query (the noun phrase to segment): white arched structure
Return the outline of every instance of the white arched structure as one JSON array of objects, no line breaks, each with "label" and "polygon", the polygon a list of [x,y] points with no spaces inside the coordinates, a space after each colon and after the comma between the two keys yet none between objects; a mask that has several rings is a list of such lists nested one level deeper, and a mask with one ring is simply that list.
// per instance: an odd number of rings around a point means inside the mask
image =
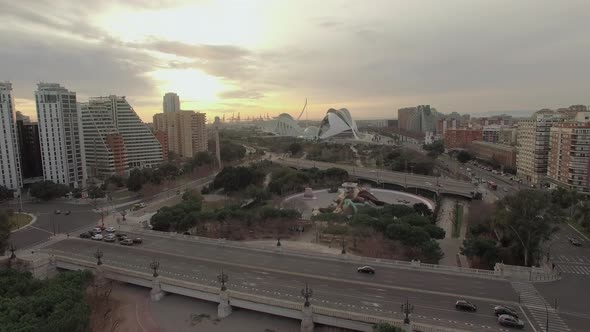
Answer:
[{"label": "white arched structure", "polygon": [[350,113],[346,108],[343,108],[338,110],[333,109],[329,109],[326,115],[322,121],[319,128],[318,135],[319,139],[327,139],[335,137],[339,137],[361,139],[357,126]]}]

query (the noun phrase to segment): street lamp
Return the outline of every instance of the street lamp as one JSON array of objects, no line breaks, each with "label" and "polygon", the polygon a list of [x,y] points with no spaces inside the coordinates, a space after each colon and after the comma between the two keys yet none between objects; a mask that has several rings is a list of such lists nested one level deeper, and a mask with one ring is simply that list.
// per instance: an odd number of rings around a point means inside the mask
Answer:
[{"label": "street lamp", "polygon": [[313,295],[313,291],[312,289],[308,287],[308,283],[306,281],[305,286],[305,288],[301,290],[301,293],[304,298],[305,298],[304,307],[308,307],[310,306],[310,302],[309,300],[312,296]]},{"label": "street lamp", "polygon": [[223,268],[222,267],[221,274],[217,276],[218,281],[221,283],[221,291],[226,291],[226,281],[227,283],[229,279],[228,275],[223,272]]},{"label": "street lamp", "polygon": [[279,236],[277,242],[276,246],[279,247],[281,246],[280,238]]},{"label": "street lamp", "polygon": [[16,258],[15,251],[16,251],[16,247],[11,243],[10,242],[8,250],[12,252],[11,253],[10,259],[14,259]]},{"label": "street lamp", "polygon": [[101,260],[102,256],[103,258],[103,252],[99,249],[101,248],[97,248],[96,252],[94,253],[94,257],[97,258],[97,265],[99,266],[103,264]]},{"label": "street lamp", "polygon": [[403,323],[406,324],[410,324],[409,315],[409,314],[413,312],[414,308],[414,306],[409,304],[409,301],[407,297],[406,298],[406,303],[401,305],[401,310],[403,314],[404,312],[405,317]]},{"label": "street lamp", "polygon": [[341,242],[342,248],[341,254],[346,254],[346,243],[344,237],[344,236],[343,234]]},{"label": "street lamp", "polygon": [[158,277],[158,270],[160,266],[160,265],[159,261],[154,258],[153,258],[152,262],[149,264],[150,268],[154,271],[153,273],[153,277]]}]

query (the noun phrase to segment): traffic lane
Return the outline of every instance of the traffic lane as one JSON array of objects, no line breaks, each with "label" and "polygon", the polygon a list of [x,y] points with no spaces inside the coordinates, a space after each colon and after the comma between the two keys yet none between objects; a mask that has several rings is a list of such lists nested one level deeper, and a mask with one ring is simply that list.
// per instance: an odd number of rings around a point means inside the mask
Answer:
[{"label": "traffic lane", "polygon": [[[145,246],[151,249],[183,255],[193,255],[197,253],[201,256],[229,262],[247,263],[253,265],[264,267],[271,267],[284,270],[293,270],[297,267],[300,272],[315,273],[331,277],[337,277],[355,272],[361,263],[355,262],[337,261],[318,259],[311,257],[302,257],[232,248],[181,239],[171,239],[155,236],[147,237],[142,234],[129,233],[146,239]],[[395,282],[406,287],[446,292],[454,292],[458,283],[470,296],[487,297],[492,293],[494,298],[498,298],[510,301],[517,299],[517,295],[508,282],[501,280],[494,280],[466,277],[455,275],[377,266],[376,281],[386,284]],[[359,275],[353,274],[352,279],[359,279]]]},{"label": "traffic lane", "polygon": [[[395,290],[378,288],[360,283],[351,284],[346,282],[317,279],[313,276],[300,276],[276,272],[270,272],[219,263],[204,262],[189,258],[166,254],[155,254],[160,262],[160,275],[202,283],[218,287],[217,276],[222,269],[229,277],[229,288],[294,301],[300,301],[300,290],[307,281],[314,290],[313,302],[319,305],[357,312],[364,312],[372,315],[401,316],[400,307],[407,297],[414,306],[416,314],[420,313],[419,320],[431,324],[445,323],[453,327],[482,327],[487,329],[496,325],[496,319],[493,315],[493,307],[496,303],[481,301],[472,301],[479,307],[480,313],[463,313],[454,309],[455,297],[417,293],[406,290]],[[104,263],[138,270],[148,273],[150,272],[149,264],[154,257],[153,253],[138,248],[129,248],[114,244],[95,242],[90,247],[86,241],[66,240],[51,246],[50,248],[71,252],[73,256],[94,261],[93,254],[95,248],[100,247],[104,254],[103,259]],[[367,283],[371,283],[374,276],[363,275]]]},{"label": "traffic lane", "polygon": [[[358,263],[316,259],[309,257],[301,257],[231,248],[180,239],[171,239],[155,236],[147,236],[143,234],[128,232],[127,234],[132,237],[142,237],[144,241],[143,248],[156,251],[197,258],[202,257],[230,263],[244,264],[265,268],[319,275],[331,278],[337,278],[344,276],[352,280],[364,280],[362,276],[356,273]],[[383,267],[377,267],[375,282],[388,285],[393,283],[402,287],[413,288],[433,292],[456,293],[457,285],[461,285],[464,294],[475,297],[491,297],[507,301],[515,301],[517,295],[508,282],[503,281],[464,277],[457,275],[453,275]]]},{"label": "traffic lane", "polygon": [[562,319],[572,330],[583,331],[587,331],[590,324],[590,297],[582,294],[590,294],[590,276],[586,275],[582,275],[562,274],[562,280],[558,282],[540,283],[535,284],[535,287],[548,303],[554,306],[557,298],[558,313]]}]

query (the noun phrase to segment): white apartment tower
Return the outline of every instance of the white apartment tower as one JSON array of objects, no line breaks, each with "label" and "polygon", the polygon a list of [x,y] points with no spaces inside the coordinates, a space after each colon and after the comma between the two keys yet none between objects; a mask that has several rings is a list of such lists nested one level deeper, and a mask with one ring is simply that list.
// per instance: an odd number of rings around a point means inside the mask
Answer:
[{"label": "white apartment tower", "polygon": [[44,179],[78,188],[84,187],[87,178],[85,160],[84,144],[82,138],[81,121],[77,107],[76,93],[68,90],[56,83],[39,83],[35,95],[38,121],[39,125],[39,136]]},{"label": "white apartment tower", "polygon": [[20,159],[19,154],[18,143],[16,138],[15,123],[14,101],[11,94],[12,86],[10,82],[0,82],[0,173],[0,185],[5,186],[6,188],[14,190],[19,193],[22,186],[22,181]]},{"label": "white apartment tower", "polygon": [[171,92],[164,94],[163,101],[163,113],[167,113],[178,112],[180,111],[180,103],[179,96],[175,93]]},{"label": "white apartment tower", "polygon": [[148,127],[143,123],[124,96],[109,95],[111,96],[90,98],[88,103],[80,104],[83,125],[88,165],[93,176],[125,173],[134,168],[156,167],[163,162],[162,148],[159,142]]}]

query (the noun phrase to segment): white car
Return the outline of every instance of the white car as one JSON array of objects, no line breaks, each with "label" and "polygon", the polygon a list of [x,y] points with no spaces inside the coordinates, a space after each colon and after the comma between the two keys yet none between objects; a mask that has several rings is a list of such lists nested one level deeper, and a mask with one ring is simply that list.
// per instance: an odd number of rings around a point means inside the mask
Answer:
[{"label": "white car", "polygon": [[96,234],[92,236],[91,239],[94,240],[100,241],[103,240],[103,235],[101,234]]},{"label": "white car", "polygon": [[114,227],[108,227],[107,229],[106,227],[106,232],[110,233],[114,233],[116,231]]}]

